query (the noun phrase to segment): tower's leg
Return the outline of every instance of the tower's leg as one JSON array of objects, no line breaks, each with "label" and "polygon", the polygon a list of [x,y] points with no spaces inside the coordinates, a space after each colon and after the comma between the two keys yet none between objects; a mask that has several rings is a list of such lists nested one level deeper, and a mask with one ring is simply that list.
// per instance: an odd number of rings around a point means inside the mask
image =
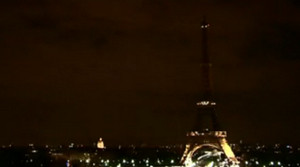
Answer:
[{"label": "tower's leg", "polygon": [[225,154],[230,161],[234,163],[238,163],[238,161],[235,156],[231,148],[228,144],[226,139],[224,138],[220,138],[219,141],[222,148]]},{"label": "tower's leg", "polygon": [[187,156],[190,151],[191,145],[190,144],[186,144],[185,149],[185,150],[182,157],[180,161],[181,164],[184,164],[186,160]]}]

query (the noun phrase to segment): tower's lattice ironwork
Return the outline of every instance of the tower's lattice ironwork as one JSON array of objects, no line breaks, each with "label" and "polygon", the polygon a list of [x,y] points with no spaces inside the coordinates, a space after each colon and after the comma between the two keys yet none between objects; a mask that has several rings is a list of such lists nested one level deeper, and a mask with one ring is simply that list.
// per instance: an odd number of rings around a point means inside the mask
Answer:
[{"label": "tower's lattice ironwork", "polygon": [[212,65],[209,58],[208,50],[207,31],[208,33],[209,24],[204,20],[201,25],[202,35],[202,50],[201,65],[200,65],[202,77],[202,91],[203,93],[201,99],[197,104],[197,114],[195,126],[187,134],[187,141],[185,150],[181,159],[181,161],[184,165],[189,166],[193,161],[193,157],[196,152],[200,149],[205,147],[209,147],[220,151],[224,153],[231,164],[238,164],[238,161],[235,156],[231,148],[228,144],[226,139],[227,135],[226,131],[222,130],[217,119],[216,111],[215,110],[216,104],[213,100],[212,89],[212,82],[211,69]]}]

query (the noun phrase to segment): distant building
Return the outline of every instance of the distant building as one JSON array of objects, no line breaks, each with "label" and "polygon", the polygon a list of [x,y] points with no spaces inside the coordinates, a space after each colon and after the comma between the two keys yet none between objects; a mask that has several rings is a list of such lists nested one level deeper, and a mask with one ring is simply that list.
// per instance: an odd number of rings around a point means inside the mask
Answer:
[{"label": "distant building", "polygon": [[104,149],[105,148],[104,143],[101,137],[100,137],[97,143],[97,148],[100,149]]}]

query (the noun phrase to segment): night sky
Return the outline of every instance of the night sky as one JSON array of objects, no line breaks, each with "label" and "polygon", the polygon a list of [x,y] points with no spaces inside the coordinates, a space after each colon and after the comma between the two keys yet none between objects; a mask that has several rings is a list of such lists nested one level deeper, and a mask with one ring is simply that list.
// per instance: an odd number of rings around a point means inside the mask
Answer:
[{"label": "night sky", "polygon": [[213,66],[214,97],[217,103],[217,111],[221,124],[228,132],[228,141],[238,141],[242,139],[247,142],[274,143],[284,143],[297,144],[300,137],[299,111],[300,59],[299,41],[300,37],[300,2],[296,0],[226,0],[129,0],[107,0],[39,1],[41,0],[17,1],[0,1],[0,144],[9,144],[22,145],[30,143],[43,144],[66,144],[71,142],[89,144],[97,141],[99,137],[103,137],[106,144],[164,144],[181,142],[185,138],[185,134],[193,125],[196,113],[195,103],[200,99],[201,89],[200,61],[201,57],[201,22],[204,15],[210,24],[209,34],[209,52]]}]

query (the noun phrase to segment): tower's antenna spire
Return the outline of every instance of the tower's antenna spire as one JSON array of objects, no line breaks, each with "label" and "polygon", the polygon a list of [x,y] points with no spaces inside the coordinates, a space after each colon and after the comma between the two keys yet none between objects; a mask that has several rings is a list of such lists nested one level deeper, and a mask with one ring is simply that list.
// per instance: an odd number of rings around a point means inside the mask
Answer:
[{"label": "tower's antenna spire", "polygon": [[211,100],[212,96],[212,90],[211,71],[211,65],[208,53],[208,39],[207,32],[210,25],[206,22],[206,20],[205,15],[201,24],[202,34],[202,45],[201,66],[202,78],[203,90],[203,95],[202,100]]},{"label": "tower's antenna spire", "polygon": [[208,32],[209,25],[206,21],[205,17],[204,17],[201,25],[202,35],[202,51],[200,67],[201,69],[202,89],[202,93],[203,93],[200,100],[197,104],[199,112],[199,114],[196,128],[200,128],[202,131],[207,129],[210,130],[219,130],[220,128],[217,118],[215,110],[215,106],[216,104],[212,96],[212,86],[211,67],[212,65],[209,59],[208,48],[208,36],[207,32]]}]

